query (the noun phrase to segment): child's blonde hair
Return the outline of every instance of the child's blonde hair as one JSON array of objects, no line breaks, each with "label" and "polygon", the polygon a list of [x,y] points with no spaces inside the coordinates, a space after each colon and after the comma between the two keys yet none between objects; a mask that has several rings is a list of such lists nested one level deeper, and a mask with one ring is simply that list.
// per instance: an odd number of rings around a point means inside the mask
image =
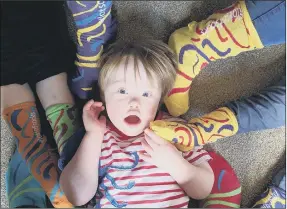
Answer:
[{"label": "child's blonde hair", "polygon": [[134,68],[136,71],[137,76],[139,73],[138,62],[142,63],[149,79],[155,79],[158,83],[162,90],[161,101],[169,92],[172,88],[174,84],[176,76],[177,64],[175,55],[168,46],[161,41],[151,40],[139,40],[132,42],[127,42],[119,41],[109,47],[105,53],[104,53],[99,61],[99,65],[101,68],[98,81],[101,93],[102,101],[104,101],[104,95],[103,93],[106,86],[109,82],[109,78],[111,78],[115,71],[122,62],[125,62],[126,67],[128,62],[131,57],[134,61]]}]

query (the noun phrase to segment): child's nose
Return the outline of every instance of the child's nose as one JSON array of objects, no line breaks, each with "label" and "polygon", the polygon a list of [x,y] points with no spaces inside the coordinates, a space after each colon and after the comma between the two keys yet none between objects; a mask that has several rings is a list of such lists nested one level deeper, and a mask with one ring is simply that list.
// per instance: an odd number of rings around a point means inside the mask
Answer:
[{"label": "child's nose", "polygon": [[135,109],[139,108],[139,103],[137,99],[136,98],[132,98],[129,103],[129,105],[131,109]]}]

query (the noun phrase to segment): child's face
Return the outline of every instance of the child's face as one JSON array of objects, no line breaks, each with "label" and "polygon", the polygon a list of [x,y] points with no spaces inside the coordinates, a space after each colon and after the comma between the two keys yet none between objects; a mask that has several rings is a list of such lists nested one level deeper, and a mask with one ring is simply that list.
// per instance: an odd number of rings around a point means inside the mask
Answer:
[{"label": "child's face", "polygon": [[112,123],[123,133],[128,136],[135,136],[141,134],[144,129],[148,127],[150,122],[154,120],[161,97],[161,89],[155,79],[151,81],[147,76],[142,63],[138,62],[139,74],[137,74],[134,68],[134,63],[133,59],[130,59],[127,65],[126,72],[124,61],[119,66],[119,68],[116,72],[104,91],[107,113]]}]

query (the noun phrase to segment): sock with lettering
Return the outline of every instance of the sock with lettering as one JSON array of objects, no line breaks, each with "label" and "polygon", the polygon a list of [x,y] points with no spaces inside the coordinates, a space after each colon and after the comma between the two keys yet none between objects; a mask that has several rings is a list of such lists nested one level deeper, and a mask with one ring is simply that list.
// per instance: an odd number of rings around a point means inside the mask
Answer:
[{"label": "sock with lettering", "polygon": [[88,99],[92,97],[93,83],[98,80],[98,76],[100,69],[98,66],[97,62],[100,58],[103,52],[104,46],[109,42],[115,38],[116,32],[116,20],[112,18],[112,1],[67,1],[68,8],[71,12],[75,22],[76,27],[77,45],[77,59],[75,62],[78,70],[73,77],[71,84],[71,91],[75,94],[82,99]]},{"label": "sock with lettering", "polygon": [[60,174],[58,168],[58,157],[55,151],[51,149],[47,141],[47,138],[41,134],[41,126],[38,112],[36,108],[35,102],[25,102],[8,107],[4,110],[3,115],[11,130],[13,136],[16,142],[17,150],[25,162],[28,167],[29,171],[33,176],[39,183],[49,198],[54,207],[72,207],[71,203],[67,199],[63,193],[60,188],[59,181]]}]

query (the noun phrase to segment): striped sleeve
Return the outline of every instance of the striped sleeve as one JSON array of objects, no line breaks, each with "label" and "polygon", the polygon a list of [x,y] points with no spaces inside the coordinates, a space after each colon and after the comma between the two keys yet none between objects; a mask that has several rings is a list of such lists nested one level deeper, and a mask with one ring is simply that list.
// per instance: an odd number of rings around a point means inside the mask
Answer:
[{"label": "striped sleeve", "polygon": [[204,162],[208,162],[211,158],[212,159],[211,157],[206,150],[203,149],[202,146],[198,146],[200,147],[197,147],[192,150],[187,152],[183,152],[183,156],[187,161],[193,165],[198,165]]}]

